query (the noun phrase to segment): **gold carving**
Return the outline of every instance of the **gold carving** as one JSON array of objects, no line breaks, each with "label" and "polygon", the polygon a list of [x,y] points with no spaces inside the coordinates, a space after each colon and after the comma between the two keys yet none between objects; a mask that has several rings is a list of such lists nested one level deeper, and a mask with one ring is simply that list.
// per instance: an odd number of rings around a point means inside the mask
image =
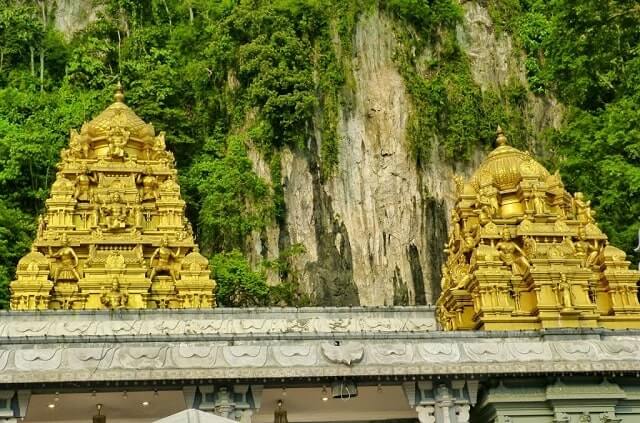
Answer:
[{"label": "gold carving", "polygon": [[[161,272],[167,272],[175,282],[176,278],[177,280],[174,264],[180,256],[180,248],[175,253],[168,247],[169,243],[166,237],[161,240],[160,247],[155,250],[150,259],[152,266],[149,279],[153,281],[155,275]],[[153,267],[154,259],[158,260]]]},{"label": "gold carving", "polygon": [[551,174],[528,154],[509,146],[503,131],[498,129],[497,147],[467,182],[456,180],[457,202],[451,213],[449,239],[446,245],[447,258],[441,277],[442,293],[437,303],[439,323],[447,330],[480,329],[491,330],[536,329],[560,327],[640,328],[640,307],[637,284],[640,272],[630,269],[625,253],[607,243],[607,238],[597,226],[589,201],[579,192],[573,197],[566,191],[558,173]]},{"label": "gold carving", "polygon": [[79,132],[71,129],[69,147],[61,152],[61,159],[45,212],[38,220],[37,235],[31,251],[20,260],[11,289],[11,308],[21,310],[48,309],[190,308],[215,307],[214,290],[215,282],[211,279],[208,260],[199,253],[190,224],[185,216],[185,203],[181,197],[172,153],[166,151],[165,133],[156,134],[153,126],[142,121],[124,102],[124,96],[120,87],[115,96],[115,102],[90,122],[83,124]]},{"label": "gold carving", "polygon": [[502,237],[501,241],[497,243],[496,248],[499,252],[500,259],[508,266],[509,266],[514,274],[521,274],[529,268],[529,263],[526,258],[524,252],[516,243],[511,240],[512,238],[511,232],[509,228],[505,227],[502,232]]},{"label": "gold carving", "polygon": [[583,225],[590,223],[595,223],[594,213],[590,207],[590,200],[585,200],[583,192],[576,192],[574,195],[573,205],[574,203],[574,211],[576,215],[579,222]]},{"label": "gold carving", "polygon": [[53,276],[54,283],[60,279],[80,281],[81,277],[77,269],[79,262],[78,256],[77,255],[72,247],[70,247],[70,242],[65,232],[61,238],[62,247],[54,253],[49,246],[49,256],[55,259],[60,258],[59,263],[55,268]]}]

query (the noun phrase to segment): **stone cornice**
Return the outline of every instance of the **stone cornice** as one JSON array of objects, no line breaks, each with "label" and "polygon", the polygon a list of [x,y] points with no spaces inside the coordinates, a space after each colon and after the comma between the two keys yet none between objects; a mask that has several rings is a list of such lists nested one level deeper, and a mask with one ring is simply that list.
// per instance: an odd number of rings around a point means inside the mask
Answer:
[{"label": "stone cornice", "polygon": [[0,381],[1,385],[64,382],[144,381],[202,379],[235,380],[350,376],[354,377],[460,375],[475,377],[555,373],[640,372],[640,331],[582,330],[551,330],[536,332],[445,332],[437,330],[432,307],[393,307],[385,308],[236,309],[96,313],[92,312],[0,312]]}]

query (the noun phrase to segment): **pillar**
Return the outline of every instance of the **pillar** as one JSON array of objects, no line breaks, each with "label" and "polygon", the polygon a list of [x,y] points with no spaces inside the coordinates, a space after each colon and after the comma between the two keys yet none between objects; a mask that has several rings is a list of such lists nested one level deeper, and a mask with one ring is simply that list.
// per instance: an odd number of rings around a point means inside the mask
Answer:
[{"label": "pillar", "polygon": [[469,423],[470,409],[477,401],[478,381],[472,380],[455,380],[439,382],[425,381],[403,383],[403,389],[410,406],[416,410],[420,423]]},{"label": "pillar", "polygon": [[26,416],[28,406],[31,394],[31,391],[27,390],[4,390],[0,392],[0,421],[12,423],[17,422]]},{"label": "pillar", "polygon": [[188,408],[193,408],[208,412],[243,423],[251,423],[253,414],[260,409],[263,385],[248,385],[238,384],[236,385],[204,385],[183,387],[183,393]]}]

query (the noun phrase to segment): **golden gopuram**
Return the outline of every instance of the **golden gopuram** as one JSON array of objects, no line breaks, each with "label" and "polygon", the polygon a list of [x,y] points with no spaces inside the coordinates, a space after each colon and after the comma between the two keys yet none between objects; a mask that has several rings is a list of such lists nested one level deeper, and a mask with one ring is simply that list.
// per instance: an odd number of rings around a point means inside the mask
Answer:
[{"label": "golden gopuram", "polygon": [[468,181],[456,176],[457,200],[451,214],[451,227],[446,247],[447,259],[442,271],[442,293],[437,302],[438,319],[445,330],[517,330],[571,327],[640,328],[640,307],[638,296],[639,271],[630,269],[625,252],[609,244],[606,236],[598,227],[589,203],[580,191],[571,196],[565,189],[559,173],[551,174],[527,153],[507,145],[507,139],[499,127],[496,147]]},{"label": "golden gopuram", "polygon": [[164,131],[156,134],[152,125],[144,122],[125,104],[122,89],[118,87],[114,103],[90,122],[83,124],[81,131],[71,130],[69,148],[62,151],[57,174],[46,203],[46,211],[39,219],[37,235],[30,252],[19,261],[15,279],[11,284],[11,309],[18,310],[75,309],[210,308],[216,306],[213,292],[215,284],[211,277],[207,259],[199,253],[190,224],[184,215],[185,203],[181,198],[173,154],[166,150]]}]

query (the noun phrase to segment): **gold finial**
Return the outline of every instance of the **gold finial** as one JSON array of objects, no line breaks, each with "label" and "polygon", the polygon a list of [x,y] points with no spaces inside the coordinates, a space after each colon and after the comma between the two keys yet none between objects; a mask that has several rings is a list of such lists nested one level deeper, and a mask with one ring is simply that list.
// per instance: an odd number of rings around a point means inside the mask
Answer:
[{"label": "gold finial", "polygon": [[123,103],[124,101],[124,96],[122,84],[119,80],[116,87],[116,92],[114,95],[114,100],[117,102]]},{"label": "gold finial", "polygon": [[503,131],[500,125],[498,125],[497,130],[497,137],[496,142],[497,146],[502,146],[507,144],[507,139],[503,132]]}]

